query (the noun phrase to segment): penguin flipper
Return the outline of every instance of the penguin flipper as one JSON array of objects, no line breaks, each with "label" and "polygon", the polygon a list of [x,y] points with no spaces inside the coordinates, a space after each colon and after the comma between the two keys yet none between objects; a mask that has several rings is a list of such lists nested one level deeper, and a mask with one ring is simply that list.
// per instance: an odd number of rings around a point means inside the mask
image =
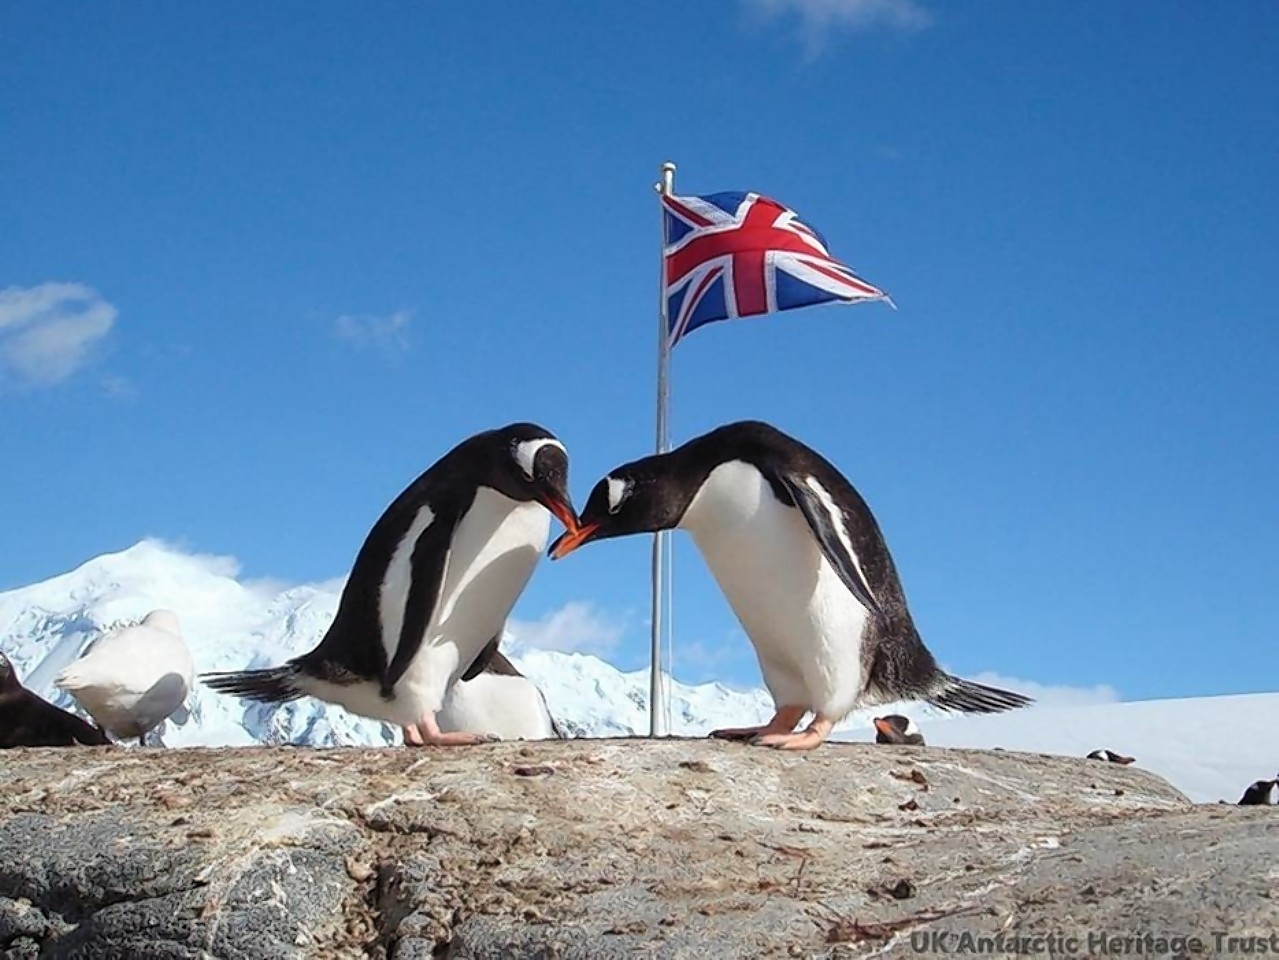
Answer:
[{"label": "penguin flipper", "polygon": [[389,694],[404,674],[419,650],[439,599],[448,563],[449,550],[453,533],[463,511],[459,510],[450,517],[439,514],[419,537],[413,548],[410,561],[410,582],[399,639],[393,658],[387,667],[382,686],[384,694]]},{"label": "penguin flipper", "polygon": [[773,470],[771,475],[788,493],[806,521],[825,557],[840,578],[860,603],[876,617],[885,618],[885,612],[874,596],[863,572],[842,514],[817,481],[810,477],[807,482],[801,482],[799,478],[783,470]]},{"label": "penguin flipper", "polygon": [[469,681],[480,675],[498,652],[501,634],[499,632],[484,646],[471,664],[461,676],[460,680]]}]

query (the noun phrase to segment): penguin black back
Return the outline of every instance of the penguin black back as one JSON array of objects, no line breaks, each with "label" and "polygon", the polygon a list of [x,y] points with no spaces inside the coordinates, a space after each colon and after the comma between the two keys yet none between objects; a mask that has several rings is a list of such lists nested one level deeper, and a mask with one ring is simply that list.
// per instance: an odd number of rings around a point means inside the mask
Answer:
[{"label": "penguin black back", "polygon": [[108,745],[112,742],[103,731],[78,717],[48,702],[22,685],[11,662],[4,654],[0,652],[0,748],[73,746],[78,745]]}]

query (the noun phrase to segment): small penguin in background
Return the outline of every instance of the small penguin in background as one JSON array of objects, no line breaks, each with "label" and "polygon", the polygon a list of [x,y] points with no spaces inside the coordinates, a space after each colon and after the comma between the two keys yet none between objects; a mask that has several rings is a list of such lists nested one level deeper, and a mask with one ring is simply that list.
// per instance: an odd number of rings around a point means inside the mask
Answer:
[{"label": "small penguin in background", "polygon": [[50,703],[22,685],[10,660],[0,652],[0,748],[86,746],[110,745],[111,741],[104,732],[71,713]]},{"label": "small penguin in background", "polygon": [[548,540],[552,515],[572,531],[577,519],[567,490],[568,456],[564,446],[551,432],[533,423],[516,423],[476,434],[455,446],[409,485],[375,522],[356,558],[331,625],[316,648],[277,667],[200,675],[209,688],[254,702],[281,703],[309,696],[341,706],[353,714],[402,726],[405,745],[457,746],[497,739],[491,732],[442,731],[436,718],[455,679],[470,680],[480,675],[498,647],[493,643],[533,573]]},{"label": "small penguin in background", "polygon": [[[775,700],[775,716],[763,726],[715,730],[711,736],[781,749],[808,750],[823,744],[836,724],[855,709],[903,700],[924,700],[945,710],[978,713],[1002,712],[1032,703],[1026,696],[955,677],[940,669],[915,627],[891,556],[872,512],[848,480],[822,455],[767,423],[746,420],[719,427],[666,453],[644,457],[613,469],[592,490],[575,530],[564,533],[550,549],[556,560],[593,541],[678,528],[689,532],[755,649],[766,686]],[[793,731],[809,710],[816,716],[803,733]]]},{"label": "small penguin in background", "polygon": [[496,650],[480,674],[469,680],[459,680],[450,687],[438,716],[441,731],[476,732],[490,732],[506,740],[539,740],[564,738],[564,734],[554,719],[540,689],[520,672],[501,651]]},{"label": "small penguin in background", "polygon": [[1135,758],[1122,755],[1106,749],[1099,749],[1092,752],[1087,755],[1087,759],[1115,763],[1123,765],[1127,765],[1135,762]]},{"label": "small penguin in background", "polygon": [[1275,805],[1274,794],[1276,789],[1279,785],[1279,778],[1269,780],[1257,780],[1247,788],[1237,805]]},{"label": "small penguin in background", "polygon": [[895,714],[874,718],[873,723],[876,730],[875,743],[885,744],[926,745],[922,734],[912,719],[901,715]]},{"label": "small penguin in background", "polygon": [[109,632],[92,642],[84,654],[62,671],[54,681],[55,686],[70,693],[84,710],[105,730],[117,738],[136,738],[145,746],[145,735],[182,709],[185,720],[185,702],[193,683],[194,667],[192,656],[183,638],[178,617],[173,611],[162,609],[150,612],[140,623]]}]

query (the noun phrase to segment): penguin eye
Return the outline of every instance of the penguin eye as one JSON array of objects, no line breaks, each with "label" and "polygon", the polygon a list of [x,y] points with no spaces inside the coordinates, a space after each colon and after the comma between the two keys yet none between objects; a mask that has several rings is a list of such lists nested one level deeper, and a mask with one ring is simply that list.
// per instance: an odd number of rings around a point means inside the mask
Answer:
[{"label": "penguin eye", "polygon": [[615,515],[630,496],[634,485],[629,481],[610,477],[607,481],[608,511],[609,515]]}]

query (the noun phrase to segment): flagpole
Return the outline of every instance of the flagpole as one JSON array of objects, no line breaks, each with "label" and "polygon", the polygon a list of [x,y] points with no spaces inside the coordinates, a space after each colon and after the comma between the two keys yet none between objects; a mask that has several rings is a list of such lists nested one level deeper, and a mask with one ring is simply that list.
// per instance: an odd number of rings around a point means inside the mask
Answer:
[{"label": "flagpole", "polygon": [[[652,556],[651,653],[650,662],[650,738],[667,736],[662,707],[663,700],[661,658],[662,597],[665,531],[658,531],[653,537]],[[665,270],[663,250],[666,242],[665,213],[659,202],[661,233],[661,244],[659,248],[659,310],[656,416],[656,453],[666,452],[668,441],[669,370],[669,343],[665,288]],[[661,181],[654,186],[661,196],[672,194],[676,164],[667,161],[661,168]]]}]

